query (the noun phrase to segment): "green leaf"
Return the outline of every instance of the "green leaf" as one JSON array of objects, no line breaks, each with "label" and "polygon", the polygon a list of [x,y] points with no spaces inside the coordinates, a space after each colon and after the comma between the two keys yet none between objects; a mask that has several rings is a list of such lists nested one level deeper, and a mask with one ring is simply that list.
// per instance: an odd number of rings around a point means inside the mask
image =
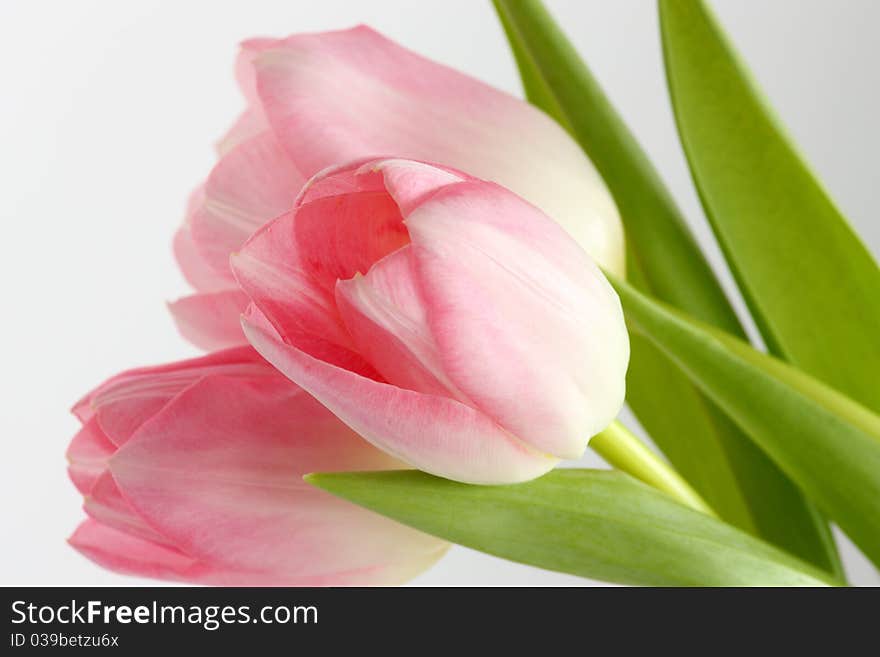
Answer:
[{"label": "green leaf", "polygon": [[567,128],[589,156],[605,180],[621,212],[630,251],[628,264],[636,267],[657,296],[732,333],[742,333],[740,324],[675,204],[656,171],[575,50],[538,0],[493,0],[514,52],[529,99]]},{"label": "green leaf", "polygon": [[639,418],[649,418],[649,422],[643,422],[659,447],[690,484],[717,510],[717,499],[726,503],[721,517],[734,525],[761,537],[842,578],[842,570],[827,524],[800,491],[758,447],[709,399],[648,339],[631,330],[631,361],[638,364],[640,376],[627,376],[627,398],[632,408],[639,408]]},{"label": "green leaf", "polygon": [[[539,1],[532,0],[494,0],[520,71],[528,99],[565,126],[595,163],[615,199],[625,225],[628,253],[628,278],[636,287],[728,332],[745,337],[738,320],[661,179],[583,61]],[[627,381],[627,401],[650,436],[675,467],[725,520],[763,537],[834,573],[841,570],[826,524],[817,516],[800,492],[756,446],[710,401],[649,341],[635,334],[631,339],[631,358]]]},{"label": "green leaf", "polygon": [[612,279],[621,299],[630,329],[641,333],[678,364],[699,387],[722,408],[831,519],[835,521],[876,564],[880,562],[880,417],[816,379],[724,332],[691,319],[671,308],[649,298],[623,282]]},{"label": "green leaf", "polygon": [[507,486],[478,486],[462,484],[414,471],[308,474],[307,482],[408,525],[453,542],[514,561],[590,578],[635,585],[799,585],[816,586],[834,583],[826,574],[731,526],[674,502],[671,498],[620,472],[592,470],[556,470],[535,481]]},{"label": "green leaf", "polygon": [[660,15],[667,76],[681,139],[707,215],[770,351],[822,380],[875,411],[880,412],[880,269],[785,135],[705,4],[694,0],[660,0]]}]

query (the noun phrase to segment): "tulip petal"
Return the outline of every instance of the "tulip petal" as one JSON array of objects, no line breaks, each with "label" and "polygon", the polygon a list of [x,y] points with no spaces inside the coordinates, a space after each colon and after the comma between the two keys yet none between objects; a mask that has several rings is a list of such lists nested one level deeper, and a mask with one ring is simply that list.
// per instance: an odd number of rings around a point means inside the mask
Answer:
[{"label": "tulip petal", "polygon": [[256,75],[253,63],[254,58],[263,50],[277,43],[277,39],[261,38],[245,40],[241,45],[235,66],[235,75],[240,89],[248,104],[247,108],[239,117],[234,124],[217,144],[218,155],[223,156],[241,143],[268,131],[270,128],[259,101],[256,85]]},{"label": "tulip petal", "polygon": [[205,185],[203,205],[192,214],[190,225],[192,238],[201,256],[219,274],[231,278],[229,267],[229,255],[241,247],[252,233],[270,220],[290,209],[306,179],[285,154],[272,134],[267,132],[240,144],[227,153],[213,169]]},{"label": "tulip petal", "polygon": [[378,161],[374,158],[364,158],[357,160],[349,161],[326,168],[308,180],[301,190],[296,202],[296,207],[325,198],[339,196],[361,192],[384,192],[386,188],[383,176],[379,171],[373,169],[372,165]]},{"label": "tulip petal", "polygon": [[106,471],[108,460],[116,450],[116,446],[109,440],[99,426],[96,418],[92,417],[83,426],[71,441],[66,454],[69,463],[68,468],[68,474],[79,492],[84,495],[88,495],[101,475]]},{"label": "tulip petal", "polygon": [[288,212],[269,223],[251,237],[239,253],[233,254],[230,259],[233,271],[241,287],[275,328],[286,339],[300,343],[311,339],[319,345],[324,342],[327,349],[350,346],[350,341],[340,321],[332,299],[328,292],[310,278],[296,243],[293,212]]},{"label": "tulip petal", "polygon": [[365,276],[358,276],[337,282],[337,304],[346,326],[359,351],[386,380],[396,386],[422,393],[454,397],[460,401],[468,403],[444,373],[435,342],[428,326],[424,305],[413,266],[410,247],[405,247],[378,261]]},{"label": "tulip petal", "polygon": [[269,333],[244,321],[243,328],[251,344],[280,371],[310,393],[359,434],[381,449],[427,472],[469,483],[510,483],[532,479],[552,469],[558,460],[539,453],[520,442],[481,413],[453,399],[410,391],[372,380],[312,357],[303,351],[279,341]]},{"label": "tulip petal", "polygon": [[378,192],[390,195],[397,206],[400,214],[406,215],[425,198],[439,189],[448,185],[474,179],[464,173],[435,164],[397,158],[385,159],[372,159],[358,160],[326,169],[308,181],[297,200],[296,207],[324,198],[353,194],[359,192]]},{"label": "tulip petal", "polygon": [[87,396],[89,406],[93,409],[96,422],[108,439],[117,446],[124,444],[138,428],[166,405],[173,397],[192,384],[211,374],[231,374],[238,375],[265,372],[265,363],[249,346],[218,352],[202,357],[160,366],[135,369],[124,372],[108,380]]},{"label": "tulip petal", "polygon": [[252,236],[239,253],[231,258],[232,268],[241,287],[284,339],[316,357],[372,377],[379,376],[356,352],[335,304],[335,286],[337,275],[348,278],[358,271],[366,271],[375,260],[403,245],[408,239],[397,208],[387,195],[376,192],[364,192],[352,196],[324,197],[304,205],[275,219]]},{"label": "tulip petal", "polygon": [[240,114],[233,124],[215,144],[216,153],[221,157],[226,155],[239,145],[270,131],[270,127],[260,106],[256,105],[248,108]]},{"label": "tulip petal", "polygon": [[90,517],[106,526],[131,534],[149,541],[164,545],[171,545],[141,518],[121,493],[110,472],[105,471],[96,481],[84,502],[84,509]]},{"label": "tulip petal", "polygon": [[213,351],[246,344],[240,325],[240,317],[249,304],[249,299],[245,293],[238,289],[233,289],[210,293],[202,293],[184,297],[168,304],[170,311],[181,334],[194,345],[207,351]]},{"label": "tulip petal", "polygon": [[443,551],[446,544],[302,483],[301,475],[311,470],[348,470],[400,468],[402,464],[370,446],[311,397],[266,365],[263,376],[208,377],[184,391],[146,424],[111,458],[110,469],[123,494],[142,517],[181,550],[218,572],[248,573],[251,582],[269,581],[287,585],[306,584],[391,583],[432,563]]},{"label": "tulip petal", "polygon": [[201,209],[204,203],[204,186],[200,186],[190,195],[185,221],[175,235],[173,242],[173,252],[176,260],[186,280],[195,289],[204,292],[210,292],[219,290],[229,287],[229,274],[219,274],[212,266],[207,263],[201,254],[193,238],[191,230],[192,216]]},{"label": "tulip petal", "polygon": [[139,538],[104,525],[90,518],[81,523],[68,541],[71,546],[102,567],[124,574],[153,578],[205,583],[212,583],[210,574],[205,567],[176,549]]},{"label": "tulip petal", "polygon": [[589,437],[608,425],[623,404],[628,339],[618,298],[602,274],[575,242],[541,212],[506,190],[488,182],[463,183],[440,190],[406,218],[431,331],[438,345],[445,373],[476,406],[512,433],[538,449],[566,459],[581,456]]},{"label": "tulip petal", "polygon": [[548,116],[528,104],[451,69],[418,56],[363,26],[351,30],[291,36],[265,49],[253,60],[262,108],[280,142],[304,172],[312,174],[340,162],[387,155],[439,163],[503,185],[537,205],[558,222],[596,259],[614,272],[623,272],[623,234],[615,204],[595,168],[565,131]]},{"label": "tulip petal", "polygon": [[259,100],[254,62],[255,58],[263,51],[278,44],[279,39],[261,37],[244,40],[241,44],[235,63],[235,76],[240,90],[249,104],[258,104]]}]

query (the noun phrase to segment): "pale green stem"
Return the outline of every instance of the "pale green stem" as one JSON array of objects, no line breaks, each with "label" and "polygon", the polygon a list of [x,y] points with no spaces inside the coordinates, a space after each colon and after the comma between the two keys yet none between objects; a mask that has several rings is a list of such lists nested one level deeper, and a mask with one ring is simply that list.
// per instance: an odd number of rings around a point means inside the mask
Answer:
[{"label": "pale green stem", "polygon": [[718,516],[696,491],[667,463],[652,451],[621,423],[616,420],[589,441],[589,446],[612,466],[666,493],[684,505],[717,518]]}]

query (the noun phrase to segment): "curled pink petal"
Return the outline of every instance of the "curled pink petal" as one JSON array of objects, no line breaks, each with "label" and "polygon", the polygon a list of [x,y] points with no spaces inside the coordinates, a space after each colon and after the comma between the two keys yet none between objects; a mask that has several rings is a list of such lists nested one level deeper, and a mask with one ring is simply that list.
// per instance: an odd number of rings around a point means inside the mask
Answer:
[{"label": "curled pink petal", "polygon": [[154,543],[107,526],[91,519],[82,522],[68,541],[72,547],[102,567],[124,574],[153,578],[186,581],[197,583],[223,583],[222,580],[212,582],[212,574],[202,565],[174,548]]},{"label": "curled pink petal", "polygon": [[127,371],[110,379],[89,394],[88,403],[93,410],[98,425],[110,441],[118,446],[124,444],[138,428],[182,390],[209,374],[262,372],[266,366],[250,347],[235,348],[165,366],[142,368]]},{"label": "curled pink petal", "polygon": [[190,228],[193,241],[201,256],[220,275],[229,276],[229,255],[243,244],[251,234],[268,221],[290,209],[305,180],[304,176],[285,155],[271,132],[265,132],[236,146],[225,155],[214,168],[204,187],[204,197],[201,206],[191,215]]},{"label": "curled pink petal", "polygon": [[619,299],[603,275],[581,249],[553,222],[535,220],[536,211],[505,189],[487,183],[467,183],[440,190],[405,219],[412,239],[413,258],[426,305],[431,333],[437,342],[443,370],[469,400],[511,432],[538,449],[565,458],[579,458],[588,438],[612,422],[623,403],[629,345]]},{"label": "curled pink petal", "polygon": [[358,276],[337,282],[336,300],[346,326],[358,350],[386,379],[403,388],[435,395],[452,396],[464,402],[462,396],[445,374],[435,340],[428,327],[425,306],[413,265],[411,248],[407,246],[387,256],[372,266],[366,276]]},{"label": "curled pink petal", "polygon": [[144,520],[133,508],[123,495],[109,471],[105,471],[98,478],[89,493],[85,498],[83,508],[90,517],[106,526],[125,532],[152,542],[167,546],[171,545],[163,536],[147,524]]},{"label": "curled pink petal", "polygon": [[66,454],[68,461],[68,473],[73,483],[81,494],[88,495],[91,491],[95,483],[106,470],[110,456],[115,452],[116,447],[107,437],[98,424],[97,419],[93,417],[85,423],[71,441]]},{"label": "curled pink petal", "polygon": [[[313,225],[300,231],[295,223],[295,214],[290,211],[266,225],[251,238],[242,250],[231,258],[232,267],[239,284],[275,329],[284,339],[315,356],[370,376],[375,374],[374,369],[355,351],[335,304],[333,283],[326,272],[330,269],[352,267],[348,262],[338,265],[332,259],[341,252],[340,259],[357,252],[357,240],[346,237],[334,246],[350,245],[348,249],[326,249],[322,257],[304,254],[298,240],[301,234],[308,240],[312,233],[320,234],[321,208],[309,203],[305,212],[314,220]],[[388,240],[378,239],[376,253],[393,246],[393,236]],[[345,229],[345,222],[336,222],[324,234],[333,235],[333,228]],[[333,199],[323,198],[314,203],[334,203]]]},{"label": "curled pink petal", "polygon": [[263,50],[275,44],[278,40],[263,38],[255,38],[242,42],[235,66],[235,74],[240,88],[248,103],[247,107],[217,145],[217,150],[221,157],[240,144],[270,130],[259,100],[256,85],[256,75],[253,64],[254,58]]},{"label": "curled pink petal", "polygon": [[288,377],[310,393],[359,434],[381,449],[427,472],[469,483],[508,483],[532,479],[552,469],[558,459],[537,452],[519,441],[481,413],[450,398],[420,393],[375,381],[314,358],[296,348],[278,341],[270,334],[245,322],[243,326],[249,340],[263,356]]}]

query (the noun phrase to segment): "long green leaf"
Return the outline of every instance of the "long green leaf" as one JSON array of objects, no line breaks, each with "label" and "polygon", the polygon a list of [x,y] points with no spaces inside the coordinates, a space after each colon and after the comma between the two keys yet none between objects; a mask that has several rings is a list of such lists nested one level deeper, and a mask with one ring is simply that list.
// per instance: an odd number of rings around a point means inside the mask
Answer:
[{"label": "long green leaf", "polygon": [[332,493],[418,529],[462,545],[522,563],[596,579],[635,585],[798,585],[817,586],[833,583],[826,574],[731,526],[676,503],[671,498],[622,473],[596,470],[557,470],[537,480],[510,486],[476,486],[457,483],[414,471],[315,474],[305,477],[309,482]]},{"label": "long green leaf", "polygon": [[[529,100],[548,113],[569,131],[595,163],[616,200],[626,230],[628,254],[628,279],[637,287],[731,333],[745,337],[738,320],[658,174],[577,53],[540,3],[535,0],[495,0],[495,6],[513,50]],[[652,343],[635,334],[631,339],[632,354],[627,380],[627,401],[651,437],[676,468],[725,520],[763,537],[828,570],[839,573],[839,563],[825,523],[818,517],[796,488],[761,451],[754,446]]]},{"label": "long green leaf", "polygon": [[770,351],[880,413],[880,269],[785,135],[704,2],[691,0],[660,0],[660,15],[667,76],[680,135],[704,208]]},{"label": "long green leaf", "polygon": [[539,0],[493,0],[511,45],[529,99],[567,128],[589,156],[605,180],[621,213],[630,250],[628,264],[638,268],[657,296],[729,332],[743,334],[739,322],[668,191],[653,166],[584,63]]},{"label": "long green leaf", "polygon": [[677,363],[705,393],[715,401],[853,540],[876,564],[880,564],[880,417],[816,379],[724,332],[691,319],[671,308],[649,298],[623,282],[614,280],[631,330],[640,332]]}]

